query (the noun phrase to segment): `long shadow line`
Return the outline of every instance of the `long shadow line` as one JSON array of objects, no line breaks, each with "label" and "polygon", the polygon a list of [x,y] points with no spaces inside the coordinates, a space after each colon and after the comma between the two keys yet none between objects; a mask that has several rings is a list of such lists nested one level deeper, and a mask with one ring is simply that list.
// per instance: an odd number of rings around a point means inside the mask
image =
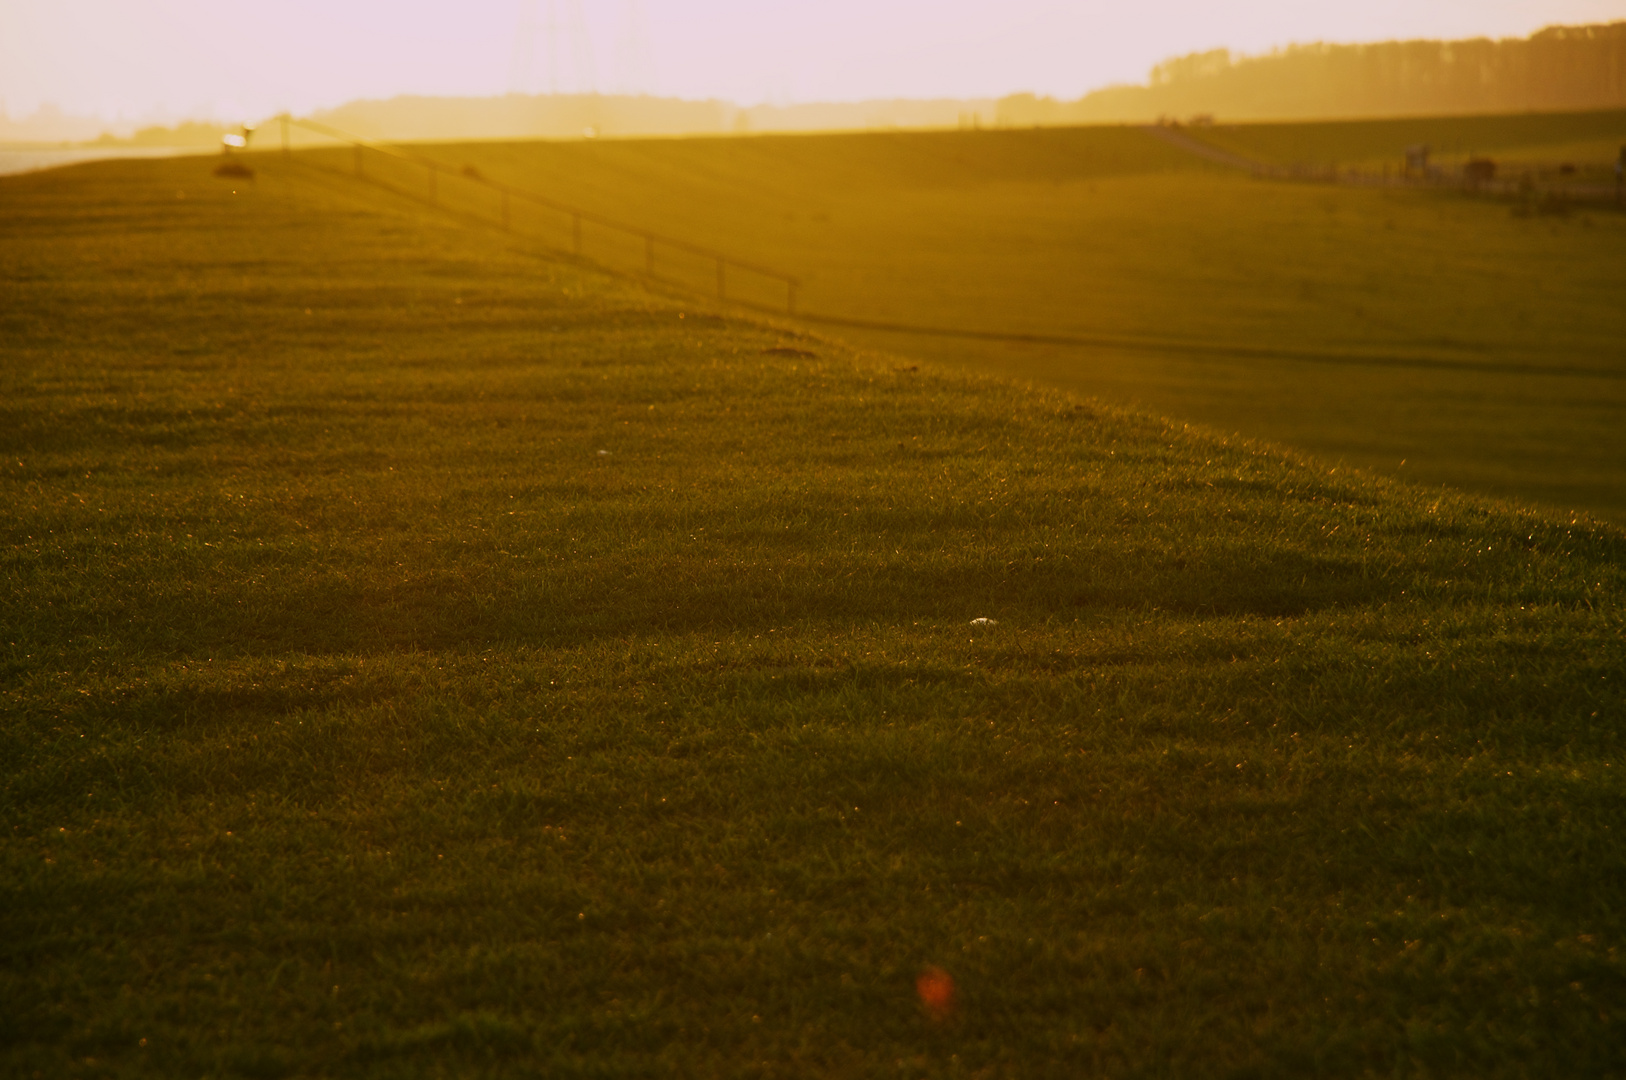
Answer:
[{"label": "long shadow line", "polygon": [[800,312],[793,316],[797,321],[901,334],[1020,344],[1043,344],[1080,348],[1122,350],[1151,353],[1291,361],[1350,366],[1379,367],[1525,375],[1562,376],[1626,381],[1626,370],[1570,365],[1547,365],[1530,362],[1501,362],[1477,360],[1445,360],[1416,356],[1368,354],[1102,336],[993,331],[937,327]]}]

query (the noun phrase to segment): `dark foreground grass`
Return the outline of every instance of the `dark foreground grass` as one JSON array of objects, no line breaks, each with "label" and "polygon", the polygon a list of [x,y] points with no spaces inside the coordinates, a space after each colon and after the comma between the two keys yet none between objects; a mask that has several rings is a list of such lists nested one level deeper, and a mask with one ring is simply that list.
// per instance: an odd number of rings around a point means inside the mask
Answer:
[{"label": "dark foreground grass", "polygon": [[[16,1076],[885,1075],[1003,1076],[1608,1075],[1625,1072],[1622,535],[1616,529],[1396,485],[1096,404],[948,374],[647,295],[311,177],[229,193],[192,161],[97,166],[0,182],[0,497],[6,507],[0,575],[0,1071]],[[915,1001],[914,978],[931,964],[957,981],[957,1008],[935,1020]]]}]

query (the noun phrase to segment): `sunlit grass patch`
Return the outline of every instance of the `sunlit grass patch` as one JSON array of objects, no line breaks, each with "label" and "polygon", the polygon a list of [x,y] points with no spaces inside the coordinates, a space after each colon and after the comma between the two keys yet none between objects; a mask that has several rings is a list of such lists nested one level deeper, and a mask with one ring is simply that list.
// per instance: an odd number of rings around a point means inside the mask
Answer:
[{"label": "sunlit grass patch", "polygon": [[[1626,457],[1613,433],[1625,403],[1618,343],[1626,332],[1626,275],[1618,259],[1626,218],[1596,197],[1612,180],[1626,115],[1619,112],[1226,126],[1197,133],[1251,157],[1278,164],[1399,163],[1407,146],[1426,141],[1453,166],[1470,152],[1555,168],[1562,155],[1585,166],[1594,201],[1518,203],[1456,191],[1257,181],[1126,127],[675,140],[480,143],[417,148],[451,167],[476,162],[484,174],[661,232],[671,232],[799,276],[798,311],[905,328],[902,333],[844,325],[836,332],[867,346],[998,373],[1286,444],[1383,473],[1626,520]],[[628,254],[586,233],[585,254],[642,276],[644,251]],[[707,294],[715,269],[703,260],[688,269],[657,263],[656,273]],[[568,215],[515,227],[569,251]],[[731,295],[783,311],[779,282]],[[491,219],[488,205],[458,204]]]}]

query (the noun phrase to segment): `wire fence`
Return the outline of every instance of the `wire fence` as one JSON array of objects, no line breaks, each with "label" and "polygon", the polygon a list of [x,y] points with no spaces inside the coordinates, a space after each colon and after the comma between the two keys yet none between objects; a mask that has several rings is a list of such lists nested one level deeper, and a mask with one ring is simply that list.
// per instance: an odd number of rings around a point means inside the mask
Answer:
[{"label": "wire fence", "polygon": [[1347,186],[1438,189],[1526,199],[1550,199],[1579,202],[1622,202],[1622,182],[1604,175],[1574,179],[1574,167],[1516,165],[1504,168],[1470,160],[1462,163],[1414,169],[1379,166],[1302,165],[1256,166],[1250,170],[1255,179],[1335,184]]},{"label": "wire fence", "polygon": [[1452,189],[1476,194],[1515,198],[1532,206],[1564,206],[1574,202],[1610,202],[1626,206],[1626,146],[1610,176],[1608,168],[1579,168],[1573,163],[1538,164],[1527,161],[1500,164],[1490,158],[1470,153],[1455,163],[1429,162],[1429,147],[1407,147],[1406,165],[1273,164],[1253,159],[1198,137],[1179,125],[1161,122],[1140,128],[1157,139],[1220,165],[1247,171],[1254,179],[1374,187]]},{"label": "wire fence", "polygon": [[573,255],[694,291],[713,293],[718,299],[795,313],[800,280],[785,272],[492,179],[470,165],[454,165],[406,149],[358,137],[317,122],[281,115],[282,156],[292,157],[291,129],[297,127],[335,142],[337,148],[300,147],[301,157],[388,187],[442,209],[473,216]]}]

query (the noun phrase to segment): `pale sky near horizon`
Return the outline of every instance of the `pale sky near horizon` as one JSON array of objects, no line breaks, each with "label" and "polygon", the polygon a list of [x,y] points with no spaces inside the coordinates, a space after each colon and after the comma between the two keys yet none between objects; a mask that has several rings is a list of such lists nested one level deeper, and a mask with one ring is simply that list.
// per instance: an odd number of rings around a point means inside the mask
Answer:
[{"label": "pale sky near horizon", "polygon": [[70,113],[104,117],[257,119],[285,109],[304,112],[358,98],[408,93],[462,95],[585,90],[641,92],[751,104],[895,97],[993,97],[1024,90],[1070,99],[1107,84],[1144,81],[1150,66],[1170,56],[1220,47],[1253,54],[1293,42],[1522,36],[1545,25],[1626,20],[1626,0],[1366,0],[1333,4],[1302,0],[1071,0],[825,0],[792,4],[742,0],[316,0],[0,0],[0,107],[17,119],[48,103]]}]

